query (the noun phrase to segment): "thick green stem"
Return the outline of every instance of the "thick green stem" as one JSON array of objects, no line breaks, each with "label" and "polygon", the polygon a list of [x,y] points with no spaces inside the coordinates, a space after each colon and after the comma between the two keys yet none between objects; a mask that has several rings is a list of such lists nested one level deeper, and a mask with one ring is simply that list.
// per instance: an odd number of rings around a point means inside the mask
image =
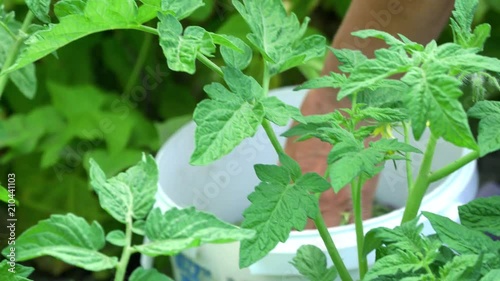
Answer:
[{"label": "thick green stem", "polygon": [[149,33],[146,33],[140,49],[138,58],[137,59],[131,74],[125,87],[125,94],[127,94],[131,92],[133,86],[136,84],[140,74],[141,70],[144,66],[145,62],[147,58],[148,52],[151,46],[153,36]]},{"label": "thick green stem", "polygon": [[262,83],[262,87],[265,95],[267,96],[267,95],[269,91],[271,77],[270,75],[268,66],[266,61],[264,61],[264,67]]},{"label": "thick green stem", "polygon": [[[23,43],[25,38],[24,34],[26,34],[27,30],[32,22],[34,18],[34,14],[29,10],[25,18],[16,40],[13,46],[10,50],[2,67],[0,73],[2,73],[12,66],[16,59],[19,51]],[[7,74],[2,75],[4,76],[0,76],[0,99],[7,85],[9,75]]]},{"label": "thick green stem", "polygon": [[115,276],[114,281],[123,281],[125,278],[126,271],[130,258],[131,255],[135,252],[132,247],[132,217],[128,216],[126,224],[125,241],[125,245],[123,249],[121,257],[119,263],[116,268],[116,272]]},{"label": "thick green stem", "polygon": [[222,77],[224,76],[224,75],[220,67],[214,63],[204,55],[200,53],[198,53],[197,57],[200,62],[201,62],[210,69],[215,72]]},{"label": "thick green stem", "polygon": [[449,175],[471,162],[479,158],[480,156],[479,152],[475,151],[473,151],[457,160],[438,170],[434,172],[430,173],[429,179],[429,183],[432,183],[441,179]]},{"label": "thick green stem", "polygon": [[430,183],[429,178],[430,171],[433,158],[438,139],[433,135],[431,134],[424,156],[416,181],[409,193],[403,217],[402,222],[403,223],[410,221],[416,217],[418,213],[423,198],[427,190]]},{"label": "thick green stem", "polygon": [[351,188],[353,205],[353,209],[355,221],[355,227],[357,244],[358,264],[359,269],[360,273],[360,279],[362,280],[368,270],[368,264],[366,256],[363,254],[364,242],[363,215],[362,217],[362,195],[361,191],[363,183],[361,177],[356,181],[355,179],[351,184]]},{"label": "thick green stem", "polygon": [[[413,178],[411,154],[412,153],[406,152],[405,155],[406,160],[406,164],[407,184],[408,190],[412,190]],[[404,139],[405,143],[409,145],[410,143],[410,126],[408,122],[404,121],[402,123],[404,131]]]},{"label": "thick green stem", "polygon": [[[353,280],[348,271],[345,265],[329,232],[322,215],[320,210],[318,210],[318,214],[314,220],[314,222],[321,237],[334,264],[337,270],[342,281],[351,281]],[[317,195],[318,199],[321,194],[318,193]]]},{"label": "thick green stem", "polygon": [[262,125],[271,143],[278,154],[278,155],[285,154],[283,148],[278,140],[278,139],[269,121],[265,119],[264,119],[262,123]]}]

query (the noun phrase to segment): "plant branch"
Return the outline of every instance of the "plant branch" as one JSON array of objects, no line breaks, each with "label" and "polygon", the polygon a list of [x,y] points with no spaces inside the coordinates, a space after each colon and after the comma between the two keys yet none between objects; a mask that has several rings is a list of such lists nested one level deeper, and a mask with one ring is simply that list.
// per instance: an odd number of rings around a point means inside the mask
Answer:
[{"label": "plant branch", "polygon": [[129,28],[141,31],[148,33],[153,34],[158,36],[159,34],[158,30],[155,28],[143,25],[139,25],[137,26],[133,26]]},{"label": "plant branch", "polygon": [[422,200],[427,190],[430,183],[429,178],[430,171],[433,158],[438,138],[431,134],[424,156],[416,181],[409,193],[404,212],[402,223],[410,221],[416,217],[420,208]]},{"label": "plant branch", "polygon": [[119,263],[117,266],[117,268],[115,276],[114,281],[123,281],[125,278],[126,271],[130,258],[131,255],[135,252],[131,246],[132,240],[132,217],[130,213],[127,217],[125,237],[125,243]]},{"label": "plant branch", "polygon": [[[351,281],[353,280],[348,271],[345,265],[329,232],[322,215],[320,210],[318,210],[318,213],[314,219],[314,222],[321,237],[334,264],[337,270],[342,281]],[[318,193],[317,196],[319,200],[321,193]]]},{"label": "plant branch", "polygon": [[14,34],[6,24],[2,21],[0,21],[0,27],[1,27],[10,35],[13,40],[17,41],[20,38],[15,34]]},{"label": "plant branch", "polygon": [[271,77],[270,75],[268,66],[266,61],[264,59],[264,66],[262,83],[262,87],[265,95],[267,96],[267,95],[269,91]]},{"label": "plant branch", "polygon": [[431,183],[439,180],[451,174],[457,170],[461,168],[467,164],[479,158],[480,156],[479,152],[475,151],[473,151],[457,160],[438,170],[434,172],[431,172],[429,176],[429,183]]},{"label": "plant branch", "polygon": [[129,94],[133,87],[135,83],[136,84],[140,74],[141,70],[144,66],[145,62],[147,58],[148,52],[151,46],[153,36],[149,33],[146,33],[139,52],[139,55],[137,59],[131,74],[125,87],[124,94]]},{"label": "plant branch", "polygon": [[357,180],[353,180],[351,184],[351,188],[353,205],[353,209],[355,221],[355,227],[357,244],[358,264],[360,275],[360,279],[362,280],[368,270],[368,263],[365,255],[363,255],[364,241],[363,216],[362,218],[362,198],[361,191],[363,183],[361,175]]},{"label": "plant branch", "polygon": [[[405,154],[406,161],[406,165],[407,183],[408,190],[412,190],[413,178],[411,154],[407,151]],[[404,140],[407,145],[411,144],[410,143],[410,126],[408,122],[404,121],[402,123],[404,131]]]},{"label": "plant branch", "polygon": [[273,129],[272,128],[271,124],[268,120],[264,119],[262,123],[262,125],[267,135],[278,155],[285,154],[283,148],[278,140],[276,135]]},{"label": "plant branch", "polygon": [[[13,46],[8,54],[0,72],[1,73],[5,72],[9,68],[10,68],[15,61],[17,57],[19,51],[25,38],[21,35],[27,33],[27,30],[32,22],[34,18],[34,14],[30,11],[28,11],[22,25],[16,40]],[[9,75],[7,74],[2,75],[4,76],[0,76],[0,99],[7,84]]]},{"label": "plant branch", "polygon": [[210,69],[218,74],[219,76],[224,77],[224,75],[220,67],[217,65],[204,55],[198,52],[197,59]]}]

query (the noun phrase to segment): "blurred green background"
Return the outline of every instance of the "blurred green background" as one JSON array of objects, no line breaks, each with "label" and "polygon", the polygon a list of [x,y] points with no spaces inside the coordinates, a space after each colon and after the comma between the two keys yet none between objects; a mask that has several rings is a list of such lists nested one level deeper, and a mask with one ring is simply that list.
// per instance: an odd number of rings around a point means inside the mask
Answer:
[{"label": "blurred green background", "polygon": [[[7,173],[15,173],[17,181],[17,198],[20,202],[17,212],[18,220],[18,233],[52,214],[72,212],[89,220],[97,220],[110,230],[114,223],[99,207],[97,199],[89,190],[87,170],[89,158],[94,158],[109,176],[113,175],[138,161],[143,151],[155,154],[163,143],[176,129],[189,120],[197,102],[205,97],[202,89],[204,85],[220,79],[201,64],[197,66],[198,72],[193,76],[169,71],[156,37],[136,31],[119,30],[96,34],[82,39],[35,63],[38,80],[37,93],[33,100],[25,98],[14,85],[9,84],[0,103],[0,183],[5,183]],[[308,15],[311,19],[309,33],[317,33],[332,38],[349,4],[350,0],[289,0],[284,2],[288,10],[294,12],[302,19]],[[210,31],[233,35],[244,39],[249,30],[241,17],[236,14],[229,0],[205,0],[206,5],[185,21],[185,25],[199,25]],[[492,38],[488,41],[485,54],[500,58],[500,0],[482,0],[476,18],[476,23],[489,22],[492,26]],[[110,277],[107,273],[90,276],[47,258],[36,260],[37,270],[52,280],[83,280],[106,279]],[[318,76],[323,60],[316,60],[297,70],[291,70],[273,79],[271,86],[276,87],[301,83],[306,79]],[[17,20],[21,22],[26,10],[23,0],[4,0],[3,4],[6,11],[15,11]],[[255,55],[247,72],[260,78],[262,60]],[[451,32],[446,29],[440,41],[451,41]],[[5,246],[5,226],[0,232],[0,247]],[[5,221],[5,208],[0,208],[0,220]],[[111,247],[106,250],[112,253],[118,250]],[[154,27],[155,21],[148,24]]]}]

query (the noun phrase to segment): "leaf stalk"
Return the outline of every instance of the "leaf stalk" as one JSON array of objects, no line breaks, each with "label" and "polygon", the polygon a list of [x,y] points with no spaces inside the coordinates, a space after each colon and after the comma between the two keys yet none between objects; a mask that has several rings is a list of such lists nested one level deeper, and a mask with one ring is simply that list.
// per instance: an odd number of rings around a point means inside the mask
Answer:
[{"label": "leaf stalk", "polygon": [[355,221],[355,227],[357,244],[358,264],[359,269],[360,273],[360,279],[363,279],[368,270],[368,264],[366,256],[363,254],[364,242],[364,230],[363,226],[362,205],[362,194],[361,192],[364,181],[363,183],[361,176],[356,180],[352,181],[351,186],[352,197],[353,203],[353,209]]},{"label": "leaf stalk", "polygon": [[[413,183],[413,177],[412,164],[411,153],[409,152],[405,152],[406,163],[406,167],[407,183],[408,190],[410,190],[414,187],[412,185]],[[404,140],[407,145],[410,145],[410,126],[409,122],[403,121],[402,123],[404,131]]]},{"label": "leaf stalk", "polygon": [[[4,73],[6,70],[12,66],[16,59],[20,49],[25,39],[25,37],[21,34],[26,34],[28,29],[34,18],[34,14],[30,11],[28,11],[22,25],[21,29],[19,30],[19,34],[13,46],[8,54],[0,72],[0,73]],[[5,74],[0,77],[0,98],[1,98],[7,84],[9,76],[9,74]]]},{"label": "leaf stalk", "polygon": [[409,193],[408,200],[407,200],[402,220],[402,224],[403,223],[413,220],[417,215],[421,205],[421,203],[430,183],[429,176],[432,162],[438,138],[432,133],[427,145],[422,164],[421,165],[417,179]]},{"label": "leaf stalk", "polygon": [[116,272],[115,276],[114,281],[123,281],[125,278],[126,271],[130,258],[131,255],[135,252],[132,247],[132,234],[133,236],[132,229],[132,217],[130,213],[127,217],[126,225],[125,240],[125,247],[123,248],[122,255],[121,255],[119,263],[116,268]]},{"label": "leaf stalk", "polygon": [[[319,233],[336,268],[342,281],[353,281],[353,280],[348,271],[345,265],[329,232],[320,210],[318,209],[318,213],[314,219],[314,222]],[[317,193],[318,200],[321,194],[322,193]]]}]

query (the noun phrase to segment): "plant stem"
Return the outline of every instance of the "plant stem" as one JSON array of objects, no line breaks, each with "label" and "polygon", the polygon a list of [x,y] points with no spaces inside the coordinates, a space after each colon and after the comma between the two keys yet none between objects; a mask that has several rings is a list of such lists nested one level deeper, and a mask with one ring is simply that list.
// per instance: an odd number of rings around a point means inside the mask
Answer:
[{"label": "plant stem", "polygon": [[480,157],[480,156],[479,152],[475,151],[473,151],[468,154],[455,161],[440,169],[434,172],[430,173],[429,179],[429,183],[431,183],[439,180],[449,175],[472,161],[473,161]]},{"label": "plant stem", "polygon": [[125,87],[124,93],[127,95],[131,91],[134,84],[136,84],[140,74],[141,70],[144,66],[145,62],[147,58],[148,52],[151,46],[153,36],[149,33],[146,33],[139,52],[139,55],[137,59],[131,74]]},{"label": "plant stem", "polygon": [[224,75],[220,67],[213,62],[204,55],[200,53],[198,53],[197,57],[200,62],[201,62],[210,69],[218,74],[219,76],[224,77]]},{"label": "plant stem", "polygon": [[[17,37],[17,39],[7,55],[6,59],[0,71],[2,73],[12,66],[16,59],[19,51],[25,38],[22,35],[26,33],[29,26],[34,18],[34,14],[29,10],[24,20],[21,28]],[[2,75],[4,76],[0,76],[0,99],[7,85],[9,75],[7,74]]]},{"label": "plant stem", "polygon": [[[351,281],[353,280],[348,271],[345,265],[329,232],[322,215],[320,210],[318,210],[318,214],[314,220],[314,222],[321,237],[334,264],[337,270],[342,281]],[[322,193],[318,193],[317,195],[318,199],[321,194]]]},{"label": "plant stem", "polygon": [[[412,165],[411,154],[408,152],[405,153],[406,162],[406,166],[407,182],[408,190],[412,190],[413,179],[413,175],[412,168],[411,163]],[[404,121],[402,123],[404,131],[404,140],[407,145],[411,144],[410,143],[410,126],[408,122]]]},{"label": "plant stem", "polygon": [[353,180],[351,184],[351,188],[353,205],[353,209],[355,221],[355,227],[357,244],[358,264],[359,269],[360,273],[360,279],[362,280],[368,270],[368,263],[365,255],[363,255],[364,241],[363,216],[362,218],[362,202],[361,191],[363,183],[361,176],[357,180]]},{"label": "plant stem", "polygon": [[285,153],[279,141],[278,140],[276,135],[269,121],[265,119],[264,119],[262,123],[262,125],[271,143],[278,154],[278,155],[282,154],[286,154]]},{"label": "plant stem", "polygon": [[125,243],[119,263],[117,266],[117,268],[115,276],[114,281],[123,281],[125,278],[126,271],[130,258],[131,254],[132,254],[136,251],[134,251],[131,246],[132,240],[132,219],[131,215],[128,215],[127,217],[125,237]]},{"label": "plant stem", "polygon": [[270,75],[268,66],[266,61],[264,61],[264,68],[263,73],[262,86],[264,93],[264,94],[266,97],[269,91],[271,77]]},{"label": "plant stem", "polygon": [[155,28],[143,25],[138,25],[140,26],[133,26],[129,28],[132,29],[133,29],[156,35],[159,35],[159,33],[157,29]]},{"label": "plant stem", "polygon": [[410,191],[408,197],[402,220],[402,224],[403,223],[410,221],[416,217],[418,213],[422,200],[427,190],[430,183],[429,178],[430,171],[433,158],[438,138],[431,134],[424,156],[423,161],[421,165],[417,179],[413,187]]},{"label": "plant stem", "polygon": [[2,21],[0,21],[0,27],[1,27],[10,35],[13,40],[17,41],[19,39],[17,35],[13,33],[7,25]]}]

